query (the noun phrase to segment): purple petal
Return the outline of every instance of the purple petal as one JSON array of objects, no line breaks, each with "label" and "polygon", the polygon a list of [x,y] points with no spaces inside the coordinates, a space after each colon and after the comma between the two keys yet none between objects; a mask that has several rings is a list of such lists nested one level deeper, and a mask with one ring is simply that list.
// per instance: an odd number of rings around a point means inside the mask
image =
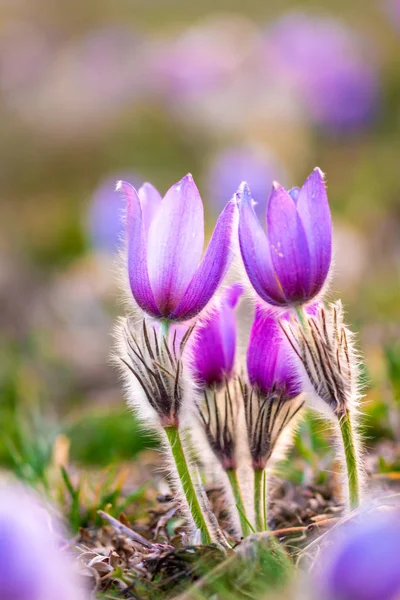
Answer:
[{"label": "purple petal", "polygon": [[163,199],[151,223],[148,235],[148,268],[151,285],[157,305],[162,315],[166,317],[176,309],[198,266],[202,254],[204,242],[204,225],[203,204],[197,188],[191,175],[187,175],[179,182],[171,187]]},{"label": "purple petal", "polygon": [[281,329],[272,310],[257,306],[247,351],[247,367],[249,379],[252,385],[256,386],[265,393],[269,393],[275,389],[284,391],[288,398],[293,398],[301,392],[301,388],[295,364],[292,359],[290,346]]},{"label": "purple petal", "polygon": [[311,297],[319,292],[323,285],[328,274],[331,262],[332,250],[332,223],[330,210],[323,175],[319,168],[315,168],[313,172],[307,179],[301,189],[297,203],[297,209],[305,231],[309,248],[310,260]]},{"label": "purple petal", "polygon": [[269,246],[266,236],[255,213],[252,203],[251,193],[247,184],[243,183],[239,189],[239,196],[240,200],[239,205],[240,210],[239,227],[239,240],[242,258],[248,276],[252,285],[259,296],[268,303],[279,306],[286,303],[274,270],[271,258]]},{"label": "purple petal", "polygon": [[121,181],[117,185],[117,189],[122,195],[127,205],[126,215],[127,254],[129,281],[132,293],[138,305],[147,313],[155,317],[160,317],[161,314],[157,307],[151,287],[147,267],[147,255],[142,213],[139,197],[135,189],[128,183]]},{"label": "purple petal", "polygon": [[144,227],[147,235],[150,225],[153,219],[162,200],[161,196],[157,189],[150,183],[147,182],[142,185],[138,191],[138,195],[140,200],[142,212]]},{"label": "purple petal", "polygon": [[222,280],[224,276],[232,258],[231,242],[232,238],[232,233],[236,208],[236,202],[232,199],[225,207],[218,220],[205,254],[186,291],[181,301],[170,316],[171,319],[180,320],[187,320],[197,315],[209,302]]},{"label": "purple petal", "polygon": [[225,359],[225,355],[221,330],[220,312],[215,306],[206,319],[201,321],[196,328],[195,334],[195,342],[193,346],[193,364],[196,378],[202,385],[217,385],[222,383],[226,368]]},{"label": "purple petal", "polygon": [[268,238],[271,250],[272,261],[285,297],[288,303],[302,302],[308,299],[310,294],[310,257],[307,240],[303,225],[297,211],[296,205],[292,198],[283,187],[275,183],[272,190],[267,209],[267,224]]},{"label": "purple petal", "polygon": [[193,349],[194,366],[198,380],[206,385],[218,385],[223,383],[225,377],[230,377],[233,368],[236,346],[236,322],[234,309],[240,296],[243,292],[243,286],[235,284],[225,290],[220,302],[216,304],[207,316],[200,320],[196,331]]}]

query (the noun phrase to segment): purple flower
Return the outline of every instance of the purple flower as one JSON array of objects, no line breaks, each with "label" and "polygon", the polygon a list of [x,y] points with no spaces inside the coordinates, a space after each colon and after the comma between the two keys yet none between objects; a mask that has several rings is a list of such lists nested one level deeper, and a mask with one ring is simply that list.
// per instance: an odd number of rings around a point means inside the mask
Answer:
[{"label": "purple flower", "polygon": [[207,316],[200,320],[194,333],[194,342],[192,347],[193,363],[195,374],[198,382],[206,386],[221,385],[225,379],[231,376],[234,364],[236,345],[236,322],[234,309],[243,291],[241,284],[234,284],[225,290],[222,296]]},{"label": "purple flower", "polygon": [[365,44],[354,35],[353,31],[335,19],[310,15],[306,13],[295,12],[285,16],[273,24],[266,33],[265,44],[265,59],[270,77],[283,81],[302,103],[312,121],[317,124],[333,130],[342,130],[357,129],[370,122],[377,112],[379,91],[379,81],[375,66],[369,55],[365,57]]},{"label": "purple flower", "polygon": [[[369,513],[366,519],[349,527],[343,526],[340,531],[342,537],[335,539],[331,550],[325,561],[320,566],[316,581],[318,593],[318,600],[394,600],[400,596],[400,522],[397,514],[391,517]],[[347,534],[343,540],[342,528]]]},{"label": "purple flower", "polygon": [[267,207],[266,221],[267,231],[266,235],[255,213],[250,189],[245,183],[241,185],[238,196],[240,201],[239,240],[242,257],[247,274],[257,294],[267,303],[277,306],[297,305],[308,302],[317,296],[323,287],[330,269],[332,248],[332,226],[329,206],[322,172],[317,167],[306,180],[301,189],[294,188],[288,192],[281,185],[274,183]]},{"label": "purple flower", "polygon": [[50,515],[41,504],[38,498],[23,488],[0,487],[0,600],[83,600],[83,595],[78,586],[72,563],[67,556],[56,545],[62,541],[55,537],[54,528]]},{"label": "purple flower", "polygon": [[124,182],[119,182],[119,188],[127,202],[127,240],[128,268],[131,291],[138,305],[146,312],[154,317],[174,321],[184,321],[196,316],[206,305],[214,294],[226,271],[231,257],[231,238],[236,204],[233,200],[228,203],[218,219],[214,232],[203,258],[204,232],[203,204],[197,188],[191,175],[187,175],[179,182],[170,188],[163,199],[153,186],[146,184],[137,192],[133,187]]},{"label": "purple flower", "polygon": [[265,309],[257,304],[253,325],[251,330],[249,343],[247,351],[247,370],[250,383],[264,394],[268,395],[275,391],[288,399],[298,396],[302,392],[301,383],[292,356],[291,348],[280,326],[272,309]]},{"label": "purple flower", "polygon": [[93,195],[88,210],[86,219],[88,232],[91,243],[95,250],[97,250],[108,253],[115,253],[122,239],[124,230],[123,219],[124,210],[126,206],[124,199],[121,197],[115,197],[115,181],[118,179],[126,179],[133,185],[137,185],[144,179],[135,173],[125,173],[122,177],[120,172],[119,177],[115,176],[108,177],[98,186]]},{"label": "purple flower", "polygon": [[256,204],[255,209],[258,216],[265,214],[266,202],[273,180],[272,173],[282,173],[282,169],[274,158],[258,148],[250,146],[238,146],[225,149],[215,157],[208,174],[209,188],[208,196],[211,204],[220,210],[237,189],[242,181],[251,181],[251,187]]}]

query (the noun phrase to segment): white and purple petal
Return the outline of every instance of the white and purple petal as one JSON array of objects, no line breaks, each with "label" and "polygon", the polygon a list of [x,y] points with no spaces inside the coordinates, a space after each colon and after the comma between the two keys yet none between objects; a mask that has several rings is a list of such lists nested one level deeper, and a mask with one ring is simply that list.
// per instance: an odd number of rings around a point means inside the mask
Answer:
[{"label": "white and purple petal", "polygon": [[157,189],[151,184],[146,182],[138,189],[138,195],[140,200],[142,212],[143,220],[144,227],[146,232],[146,237],[149,230],[150,225],[157,211],[162,200],[161,196]]},{"label": "white and purple petal", "polygon": [[154,296],[151,287],[147,267],[147,260],[146,237],[140,200],[138,195],[134,187],[123,181],[117,183],[117,191],[121,193],[126,203],[126,226],[127,248],[128,273],[130,286],[133,296],[140,308],[150,315],[156,317],[162,316],[156,304]]},{"label": "white and purple petal", "polygon": [[297,202],[297,209],[306,234],[309,249],[310,261],[310,277],[311,283],[310,292],[310,296],[314,296],[320,291],[324,284],[328,275],[331,263],[332,251],[332,223],[330,210],[323,175],[320,169],[317,167],[307,179],[299,192],[299,196]]},{"label": "white and purple petal", "polygon": [[283,187],[275,182],[267,205],[267,232],[274,268],[285,298],[288,304],[303,302],[310,297],[310,253],[307,239],[303,224],[298,213],[295,201]]},{"label": "white and purple petal", "polygon": [[209,313],[199,321],[194,336],[194,343],[192,347],[193,364],[197,380],[203,385],[209,386],[222,384],[225,378],[230,378],[234,364],[236,345],[236,322],[234,309],[243,290],[242,286],[235,284],[225,290],[221,298],[215,304]]},{"label": "white and purple petal", "polygon": [[204,242],[204,224],[203,205],[200,195],[191,175],[187,175],[179,182],[170,188],[160,204],[150,224],[148,235],[148,269],[150,281],[156,303],[161,314],[166,318],[175,311],[189,285],[201,259]]},{"label": "white and purple petal", "polygon": [[257,304],[247,352],[247,369],[250,383],[264,393],[269,394],[274,391],[283,392],[288,399],[292,398],[301,393],[301,387],[296,367],[291,355],[291,349],[289,343],[284,335],[272,309],[265,309]]},{"label": "white and purple petal", "polygon": [[266,235],[259,222],[254,210],[250,189],[246,183],[242,183],[238,191],[239,201],[239,241],[242,258],[247,274],[252,285],[259,296],[265,301],[270,304],[280,306],[286,303],[280,283],[276,276],[275,270],[272,262],[270,250]]},{"label": "white and purple petal", "polygon": [[172,320],[187,320],[197,315],[202,311],[211,299],[221,282],[230,264],[232,257],[232,250],[231,245],[233,228],[235,220],[235,213],[237,209],[235,201],[231,200],[226,206],[219,218],[208,246],[203,258],[192,278],[181,300],[174,310],[169,314],[168,318]]}]

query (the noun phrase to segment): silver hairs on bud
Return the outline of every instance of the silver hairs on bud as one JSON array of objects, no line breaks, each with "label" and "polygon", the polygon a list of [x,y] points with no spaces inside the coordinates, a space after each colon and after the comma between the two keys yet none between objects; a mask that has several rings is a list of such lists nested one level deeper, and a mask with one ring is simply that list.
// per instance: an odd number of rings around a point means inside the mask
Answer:
[{"label": "silver hairs on bud", "polygon": [[290,400],[281,392],[273,390],[267,395],[256,388],[241,382],[241,387],[245,410],[245,417],[249,446],[253,469],[258,470],[266,468],[267,464],[278,444],[282,435],[289,426],[295,425],[298,416],[304,404],[304,400],[302,394]]},{"label": "silver hairs on bud", "polygon": [[230,382],[226,381],[224,386],[220,389],[212,388],[206,388],[203,392],[203,400],[199,406],[199,413],[201,422],[209,445],[214,454],[221,464],[224,469],[237,469],[236,451],[237,431],[237,426],[239,406],[238,401],[238,383],[235,379]]},{"label": "silver hairs on bud", "polygon": [[316,316],[306,316],[306,332],[297,321],[281,321],[281,326],[295,352],[300,360],[304,370],[303,379],[304,389],[313,407],[329,416],[334,415],[339,418],[349,410],[356,408],[360,397],[358,380],[359,376],[358,358],[354,348],[352,332],[344,325],[342,304],[339,300],[328,308],[321,307]]},{"label": "silver hairs on bud", "polygon": [[118,345],[116,358],[123,367],[122,372],[126,382],[128,402],[137,412],[138,416],[153,426],[178,426],[181,413],[185,398],[191,397],[190,382],[182,358],[186,343],[191,333],[193,328],[188,329],[179,343],[175,331],[170,341],[153,326],[146,323],[145,318],[139,326],[134,327],[132,320],[128,318],[120,321],[118,332]]}]

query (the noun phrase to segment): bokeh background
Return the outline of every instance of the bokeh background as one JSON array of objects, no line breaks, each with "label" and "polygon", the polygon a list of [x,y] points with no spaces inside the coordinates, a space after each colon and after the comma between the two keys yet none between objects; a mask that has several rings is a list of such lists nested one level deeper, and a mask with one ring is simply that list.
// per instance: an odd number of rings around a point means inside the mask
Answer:
[{"label": "bokeh background", "polygon": [[[41,0],[2,0],[0,4],[0,332],[0,463],[32,482],[44,479],[50,461],[66,462],[70,447],[72,465],[98,467],[130,459],[151,442],[126,411],[115,371],[109,365],[113,319],[121,312],[113,259],[121,230],[121,202],[113,192],[116,180],[123,178],[137,185],[149,180],[163,192],[189,171],[194,175],[206,206],[208,234],[225,202],[230,198],[243,178],[248,180],[262,216],[273,178],[290,187],[301,183],[316,164],[326,173],[335,227],[336,264],[331,296],[343,298],[351,325],[359,331],[368,388],[366,431],[371,444],[396,438],[400,430],[397,402],[400,376],[400,4],[399,0],[271,1],[267,0],[183,2],[179,0],[71,0],[66,3]],[[395,466],[386,464],[383,445],[378,468],[389,471]]]}]

